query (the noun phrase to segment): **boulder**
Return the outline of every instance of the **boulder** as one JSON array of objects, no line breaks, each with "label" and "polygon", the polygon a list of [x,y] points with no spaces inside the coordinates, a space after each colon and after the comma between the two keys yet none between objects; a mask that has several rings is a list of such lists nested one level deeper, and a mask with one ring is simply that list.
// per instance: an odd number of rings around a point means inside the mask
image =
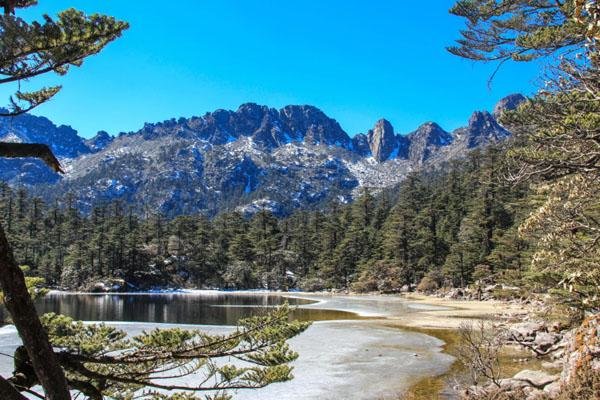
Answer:
[{"label": "boulder", "polygon": [[126,291],[127,285],[125,281],[121,279],[115,278],[107,279],[103,281],[98,281],[90,283],[85,289],[86,290],[93,293],[105,293],[122,292]]},{"label": "boulder", "polygon": [[518,338],[524,340],[529,339],[533,341],[535,338],[537,333],[545,330],[544,324],[539,322],[525,322],[513,325],[510,329],[510,332],[514,334]]},{"label": "boulder", "polygon": [[560,335],[554,333],[542,332],[537,332],[534,342],[535,346],[540,350],[545,351],[549,349],[556,343],[560,340]]},{"label": "boulder", "polygon": [[556,397],[559,393],[561,388],[561,384],[558,380],[545,386],[543,390],[546,394],[552,398]]},{"label": "boulder", "polygon": [[460,298],[464,296],[464,292],[461,289],[457,288],[453,288],[455,289],[451,289],[446,295],[446,298],[452,299],[456,299]]},{"label": "boulder", "polygon": [[490,293],[488,292],[492,292],[495,290],[500,290],[503,288],[502,285],[494,284],[496,285],[490,285],[486,286],[483,290],[483,292]]},{"label": "boulder", "polygon": [[561,369],[563,368],[563,364],[562,360],[556,360],[552,362],[544,361],[541,364],[542,368],[547,369],[551,369],[556,370]]},{"label": "boulder", "polygon": [[498,382],[500,386],[500,388],[504,390],[505,391],[514,391],[518,389],[521,389],[529,385],[528,384],[528,383],[524,381],[515,379],[513,378],[507,378],[503,379],[500,379]]},{"label": "boulder", "polygon": [[513,377],[512,380],[522,381],[522,382],[526,383],[526,386],[532,386],[536,388],[542,388],[550,384],[559,380],[560,376],[558,375],[551,375],[547,373],[542,371],[532,370],[522,370]]},{"label": "boulder", "polygon": [[569,345],[565,352],[566,356],[565,359],[566,365],[562,372],[562,381],[567,382],[574,377],[580,368],[590,368],[600,373],[600,313],[587,318],[573,335]]},{"label": "boulder", "polygon": [[542,394],[543,396],[543,391],[537,389],[529,386],[524,388],[523,389],[523,393],[526,395],[525,400],[540,400]]}]

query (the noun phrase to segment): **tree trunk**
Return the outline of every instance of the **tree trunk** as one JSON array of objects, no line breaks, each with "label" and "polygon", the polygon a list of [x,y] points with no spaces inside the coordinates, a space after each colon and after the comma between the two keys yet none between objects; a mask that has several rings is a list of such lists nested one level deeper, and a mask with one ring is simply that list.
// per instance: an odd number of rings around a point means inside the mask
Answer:
[{"label": "tree trunk", "polygon": [[40,321],[26,286],[23,273],[16,263],[11,248],[0,224],[0,284],[4,294],[4,301],[8,311],[28,353],[37,377],[44,390],[48,400],[70,400],[70,395],[64,373],[58,362],[45,331]]},{"label": "tree trunk", "polygon": [[0,376],[0,398],[4,400],[27,400],[27,398],[20,393],[12,384]]}]

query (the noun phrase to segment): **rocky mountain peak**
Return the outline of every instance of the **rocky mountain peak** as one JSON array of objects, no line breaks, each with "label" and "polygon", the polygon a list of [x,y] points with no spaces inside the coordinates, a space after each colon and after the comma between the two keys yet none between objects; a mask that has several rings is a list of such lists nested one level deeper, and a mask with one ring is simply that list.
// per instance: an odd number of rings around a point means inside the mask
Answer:
[{"label": "rocky mountain peak", "polygon": [[452,143],[453,139],[452,135],[444,130],[435,122],[427,122],[418,127],[415,131],[409,134],[408,138],[410,142],[408,156],[411,161],[417,164],[421,164],[431,157],[432,154],[440,147],[446,146]]},{"label": "rocky mountain peak", "polygon": [[469,127],[480,128],[487,127],[491,127],[496,121],[494,117],[489,112],[485,111],[474,111],[471,116],[468,123]]},{"label": "rocky mountain peak", "polygon": [[449,143],[452,139],[450,133],[446,132],[441,126],[434,122],[426,122],[418,127],[416,131],[411,134],[415,137],[421,137],[428,141],[429,143],[439,145],[445,145]]},{"label": "rocky mountain peak", "polygon": [[471,116],[467,127],[457,129],[454,134],[455,138],[465,143],[467,148],[482,146],[500,141],[511,134],[499,124],[493,115],[486,111],[476,111]]},{"label": "rocky mountain peak", "polygon": [[289,133],[291,137],[296,138],[302,137],[306,143],[332,145],[347,148],[351,148],[351,140],[347,133],[342,129],[337,121],[329,117],[322,111],[316,107],[307,105],[291,105],[283,108],[280,112],[284,130]]},{"label": "rocky mountain peak", "polygon": [[[0,141],[4,141],[30,143],[39,143],[48,144],[52,149],[56,156],[66,158],[73,158],[83,154],[89,153],[89,149],[85,144],[83,139],[79,136],[76,130],[66,125],[57,126],[48,119],[44,117],[35,116],[30,114],[23,114],[15,117],[6,117],[0,118]],[[7,112],[7,110],[0,110],[2,112]]]},{"label": "rocky mountain peak", "polygon": [[526,97],[521,94],[512,94],[505,97],[498,101],[494,108],[493,115],[497,120],[503,112],[509,110],[513,110],[517,108],[520,104],[527,100]]},{"label": "rocky mountain peak", "polygon": [[102,150],[106,148],[114,139],[114,138],[105,131],[99,131],[95,136],[85,141],[85,143],[92,152],[97,152]]},{"label": "rocky mountain peak", "polygon": [[373,129],[368,132],[367,139],[372,156],[379,162],[382,162],[388,159],[397,145],[396,137],[394,133],[394,130],[390,122],[384,119],[380,119],[375,125]]},{"label": "rocky mountain peak", "polygon": [[236,112],[237,114],[249,117],[260,118],[269,108],[269,107],[255,103],[249,102],[248,103],[244,103],[239,106]]},{"label": "rocky mountain peak", "polygon": [[[333,201],[350,202],[362,187],[383,188],[398,184],[411,171],[465,155],[470,148],[501,140],[509,134],[489,112],[475,112],[466,126],[457,130],[451,135],[434,122],[425,123],[409,135],[397,135],[389,121],[381,118],[367,134],[357,134],[351,139],[335,120],[316,107],[305,105],[290,105],[279,110],[254,103],[245,103],[235,110],[217,110],[199,117],[170,119],[162,122],[145,124],[139,131],[113,137],[102,131],[92,138],[84,141],[70,126],[56,126],[46,118],[27,115],[11,118],[0,118],[0,141],[12,141],[49,143],[69,172],[60,176],[51,171],[40,160],[24,159],[0,159],[0,179],[15,185],[31,185],[35,194],[50,201],[59,193],[71,190],[80,194],[80,203],[86,212],[95,204],[119,199],[126,202],[148,204],[169,216],[198,212],[212,215],[225,210],[249,206],[248,211],[267,204],[278,213],[284,214],[299,208],[319,208]],[[512,107],[519,98],[505,99],[503,107]]]}]

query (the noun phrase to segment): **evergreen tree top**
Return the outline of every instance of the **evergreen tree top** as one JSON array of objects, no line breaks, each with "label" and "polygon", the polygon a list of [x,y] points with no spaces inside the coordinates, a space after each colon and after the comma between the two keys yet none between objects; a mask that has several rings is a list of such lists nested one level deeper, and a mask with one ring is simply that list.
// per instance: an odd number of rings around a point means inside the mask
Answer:
[{"label": "evergreen tree top", "polygon": [[526,0],[460,0],[449,10],[452,14],[466,18],[466,29],[461,31],[461,38],[456,41],[458,45],[447,48],[450,52],[456,55],[474,60],[493,61],[528,61],[560,52],[564,54],[571,50],[582,48],[586,40],[586,25],[579,22],[576,16],[586,12],[576,5],[580,1]]},{"label": "evergreen tree top", "polygon": [[[30,0],[6,0],[0,2],[4,12],[0,17],[0,85],[29,79],[50,72],[54,72],[60,75],[66,74],[71,66],[80,66],[85,58],[99,52],[110,42],[121,36],[122,32],[129,27],[128,23],[100,14],[87,15],[80,11],[71,8],[62,12],[55,18],[45,15],[42,22],[35,21],[30,23],[15,15],[18,10],[35,5],[38,1]],[[9,110],[4,116],[23,114],[53,97],[62,88],[58,85],[28,92],[24,92],[19,89],[11,96]]]}]

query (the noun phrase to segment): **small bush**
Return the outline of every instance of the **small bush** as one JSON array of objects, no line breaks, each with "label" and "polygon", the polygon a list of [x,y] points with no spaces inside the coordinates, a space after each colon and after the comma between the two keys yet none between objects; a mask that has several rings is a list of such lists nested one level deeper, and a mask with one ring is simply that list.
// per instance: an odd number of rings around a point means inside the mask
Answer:
[{"label": "small bush", "polygon": [[525,289],[521,288],[517,289],[511,289],[499,288],[493,290],[492,293],[493,298],[499,300],[525,299],[529,297],[530,293]]},{"label": "small bush", "polygon": [[379,261],[372,264],[365,266],[358,279],[352,286],[352,290],[359,292],[377,292],[388,293],[399,292],[402,286],[401,275],[401,269],[396,265],[392,263],[381,261]]},{"label": "small bush", "polygon": [[431,277],[429,275],[425,275],[421,280],[417,287],[417,290],[422,292],[429,293],[436,291],[439,287],[437,282]]},{"label": "small bush", "polygon": [[494,282],[494,278],[492,272],[491,267],[487,265],[482,264],[475,266],[472,276],[474,280],[479,282],[482,284],[490,284]]},{"label": "small bush", "polygon": [[480,321],[476,324],[470,323],[462,323],[459,327],[459,342],[456,355],[459,361],[467,368],[472,384],[476,385],[482,383],[489,384],[490,382],[498,386],[501,375],[500,353],[502,349],[506,332],[502,329],[497,329],[491,324]]},{"label": "small bush", "polygon": [[315,292],[322,291],[326,289],[326,283],[323,279],[316,277],[309,278],[305,278],[299,281],[298,285],[301,290],[311,292]]},{"label": "small bush", "polygon": [[[528,397],[526,395],[522,390],[508,391],[498,388],[493,387],[485,390],[481,390],[477,392],[472,392],[466,391],[460,395],[460,400],[522,400]],[[544,398],[538,399],[543,400]]]}]

